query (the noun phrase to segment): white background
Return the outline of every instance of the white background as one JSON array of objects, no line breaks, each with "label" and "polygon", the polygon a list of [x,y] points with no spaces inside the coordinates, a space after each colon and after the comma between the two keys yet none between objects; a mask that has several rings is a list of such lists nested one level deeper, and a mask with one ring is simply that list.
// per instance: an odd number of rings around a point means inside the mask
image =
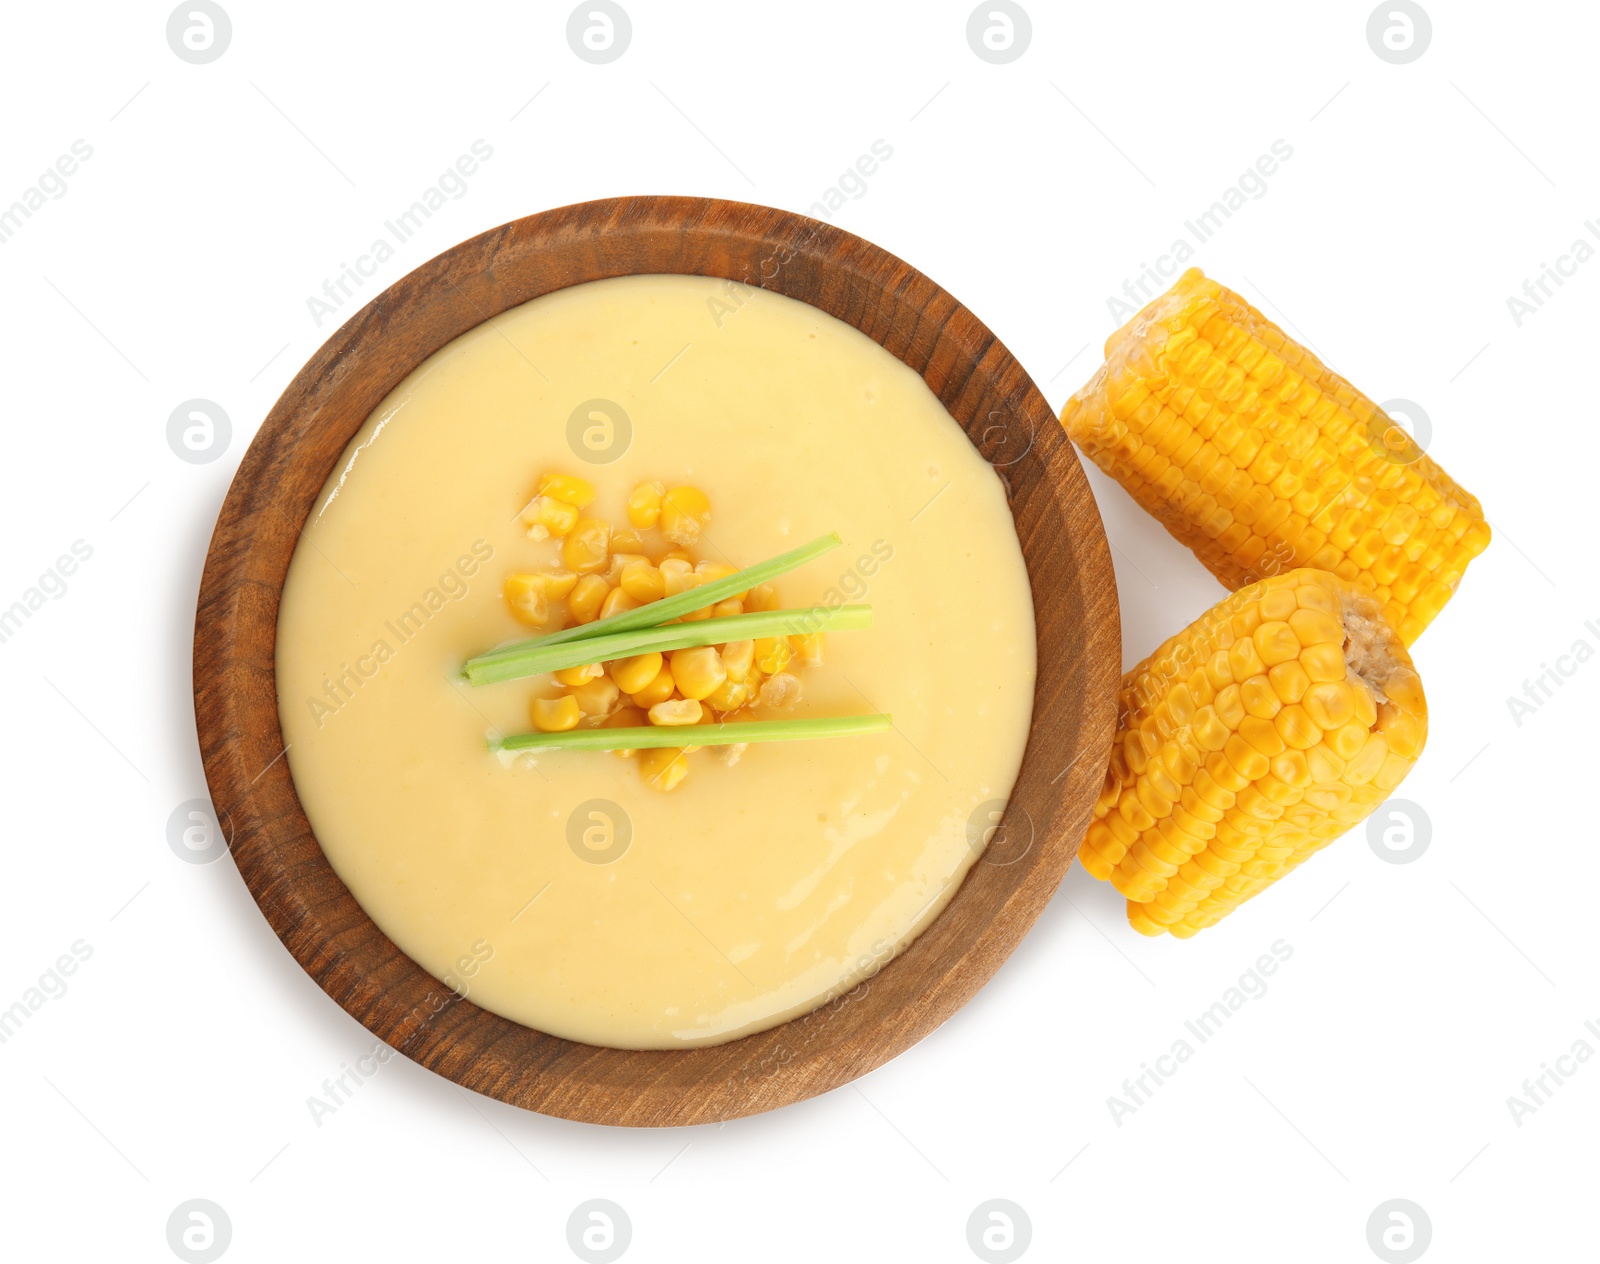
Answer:
[{"label": "white background", "polygon": [[[187,65],[167,47],[165,4],[9,5],[0,37],[0,208],[81,138],[94,155],[0,250],[2,607],[13,602],[79,538],[94,555],[0,650],[7,803],[0,1009],[81,939],[94,954],[0,1049],[0,1191],[7,1259],[168,1260],[167,1215],[194,1196],[220,1203],[234,1226],[227,1259],[567,1259],[566,1218],[589,1197],[621,1203],[634,1226],[627,1260],[971,1260],[965,1222],[982,1200],[1012,1199],[1032,1220],[1030,1259],[1367,1261],[1368,1214],[1393,1197],[1425,1208],[1436,1260],[1591,1259],[1598,1058],[1517,1124],[1506,1100],[1581,1039],[1600,1052],[1595,940],[1594,711],[1600,664],[1586,663],[1519,726],[1506,700],[1580,638],[1600,649],[1594,558],[1595,364],[1600,262],[1589,261],[1518,328],[1505,302],[1600,217],[1594,154],[1594,8],[1429,1],[1433,42],[1411,65],[1386,64],[1369,47],[1360,3],[1029,4],[1033,42],[1018,61],[988,65],[967,46],[965,2],[757,4],[630,0],[632,46],[609,66],[583,63],[566,44],[566,4],[372,5],[228,1],[233,43],[212,65]],[[703,193],[805,211],[880,137],[894,155],[833,218],[942,282],[1000,335],[1058,408],[1095,368],[1113,295],[1280,138],[1294,154],[1197,257],[1377,399],[1414,399],[1432,419],[1431,453],[1484,503],[1497,537],[1415,653],[1433,711],[1431,744],[1401,793],[1431,819],[1432,846],[1413,864],[1385,863],[1358,830],[1219,927],[1185,943],[1129,931],[1115,892],[1075,871],[1012,961],[945,1029],[856,1084],[768,1116],[667,1133],[610,1130],[520,1113],[395,1058],[319,1128],[305,1102],[373,1041],[309,980],[272,935],[230,863],[182,864],[164,835],[174,805],[205,794],[193,731],[189,666],[194,597],[212,523],[247,442],[280,391],[338,322],[315,325],[305,302],[480,137],[495,156],[366,287],[362,301],[442,249],[507,219],[579,200],[638,192]],[[1129,665],[1221,595],[1199,564],[1095,472],[1116,557]],[[1294,954],[1243,1009],[1136,1112],[1115,1122],[1106,1102],[1278,940]],[[167,414],[193,396],[221,403],[235,432],[215,463],[183,464],[166,445]]]}]

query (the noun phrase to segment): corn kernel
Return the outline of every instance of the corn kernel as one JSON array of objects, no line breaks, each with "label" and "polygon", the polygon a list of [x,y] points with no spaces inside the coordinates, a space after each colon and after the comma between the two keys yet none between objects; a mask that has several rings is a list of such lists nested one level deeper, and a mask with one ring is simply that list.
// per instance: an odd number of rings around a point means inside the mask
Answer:
[{"label": "corn kernel", "polygon": [[1298,607],[1293,588],[1283,588],[1266,593],[1262,596],[1260,608],[1261,618],[1268,622],[1280,622],[1288,620]]},{"label": "corn kernel", "polygon": [[803,664],[809,667],[821,666],[824,660],[824,634],[820,632],[790,636],[790,644],[795,653]]},{"label": "corn kernel", "polygon": [[540,495],[535,497],[524,507],[519,516],[521,521],[526,528],[528,537],[538,541],[552,536],[564,537],[572,530],[578,520],[578,511],[572,505],[550,496]]},{"label": "corn kernel", "polygon": [[661,514],[663,493],[661,483],[641,483],[636,486],[629,495],[627,506],[627,518],[635,528],[646,529],[656,526]]},{"label": "corn kernel", "polygon": [[[1252,634],[1252,640],[1262,661],[1268,668],[1297,658],[1301,649],[1301,643],[1288,623],[1283,621],[1263,622]],[[1293,597],[1291,592],[1277,594],[1292,601]]]},{"label": "corn kernel", "polygon": [[786,672],[781,672],[770,677],[759,688],[759,702],[763,707],[778,709],[792,706],[800,700],[802,689],[801,683],[797,677]]},{"label": "corn kernel", "polygon": [[656,679],[663,669],[663,657],[660,652],[652,651],[640,655],[612,660],[607,666],[611,677],[623,693],[632,695],[640,692]]},{"label": "corn kernel", "polygon": [[628,553],[618,551],[616,537],[613,536],[610,543],[611,551],[607,568],[604,575],[608,583],[614,586],[620,585],[621,577],[625,570],[637,563],[649,564],[649,557],[642,553]]},{"label": "corn kernel", "polygon": [[1227,651],[1229,665],[1235,681],[1242,681],[1256,675],[1265,673],[1269,666],[1263,659],[1254,638],[1247,632],[1242,632]]},{"label": "corn kernel", "polygon": [[568,610],[574,622],[581,625],[593,622],[598,616],[610,589],[599,575],[587,574],[577,580],[568,598]]},{"label": "corn kernel", "polygon": [[535,698],[531,705],[531,719],[536,729],[543,732],[557,732],[571,730],[577,726],[581,717],[580,707],[576,699],[569,695],[556,698]]},{"label": "corn kernel", "polygon": [[705,494],[693,488],[684,486],[671,489],[661,499],[659,525],[667,539],[681,545],[691,545],[698,541],[704,526],[710,516],[710,503]]},{"label": "corn kernel", "polygon": [[1398,712],[1395,708],[1393,714],[1380,716],[1380,731],[1387,740],[1391,751],[1402,758],[1413,760],[1420,754],[1425,740],[1425,729],[1415,714]]},{"label": "corn kernel", "polygon": [[1284,708],[1274,720],[1274,727],[1287,745],[1292,749],[1303,751],[1316,746],[1322,740],[1322,729],[1313,722],[1304,707],[1295,704]]},{"label": "corn kernel", "polygon": [[577,702],[580,709],[586,716],[597,717],[609,716],[618,706],[621,692],[616,683],[607,676],[602,675],[574,687],[571,695]]},{"label": "corn kernel", "polygon": [[1355,758],[1369,740],[1370,731],[1363,726],[1352,722],[1328,733],[1327,738],[1329,745],[1336,754],[1347,761]]},{"label": "corn kernel", "polygon": [[1276,665],[1268,671],[1268,679],[1280,700],[1285,703],[1294,703],[1302,700],[1312,683],[1305,670],[1297,660]]},{"label": "corn kernel", "polygon": [[1306,647],[1300,653],[1299,662],[1311,680],[1317,683],[1343,681],[1347,676],[1348,668],[1341,645],[1324,643]]},{"label": "corn kernel", "polygon": [[570,687],[577,687],[599,677],[604,673],[604,669],[600,663],[594,663],[558,670],[554,674],[557,681]]},{"label": "corn kernel", "polygon": [[1197,744],[1207,751],[1220,751],[1230,731],[1218,715],[1214,707],[1208,705],[1197,712],[1192,727]]},{"label": "corn kernel", "polygon": [[754,658],[756,666],[765,674],[769,676],[784,671],[793,656],[793,651],[788,637],[769,637],[754,639]]},{"label": "corn kernel", "polygon": [[640,752],[640,772],[648,786],[664,792],[673,790],[682,782],[688,771],[686,751],[675,748],[650,748]]},{"label": "corn kernel", "polygon": [[661,726],[681,726],[698,724],[702,717],[703,711],[699,699],[671,699],[654,704],[647,710],[650,724]]},{"label": "corn kernel", "polygon": [[1389,753],[1388,745],[1382,735],[1371,735],[1355,755],[1346,764],[1343,776],[1346,786],[1359,786],[1370,782],[1377,774]]},{"label": "corn kernel", "polygon": [[1243,707],[1249,715],[1263,719],[1270,720],[1277,714],[1282,704],[1266,675],[1252,677],[1241,684],[1240,689]]},{"label": "corn kernel", "polygon": [[539,487],[539,493],[561,501],[577,509],[582,509],[592,501],[595,495],[595,488],[585,480],[574,476],[559,474],[545,476]]},{"label": "corn kernel", "polygon": [[781,605],[775,587],[771,584],[760,584],[749,590],[744,599],[745,607],[748,612],[764,612],[780,609]]},{"label": "corn kernel", "polygon": [[754,640],[742,640],[723,644],[721,648],[721,656],[727,678],[736,681],[744,681],[750,672],[754,659]]},{"label": "corn kernel", "polygon": [[1342,624],[1334,614],[1317,610],[1299,609],[1289,617],[1288,624],[1301,645],[1328,643],[1342,644],[1345,634]]},{"label": "corn kernel", "polygon": [[640,689],[631,693],[632,702],[647,710],[659,703],[666,701],[672,697],[676,686],[669,666],[664,664],[655,677]]},{"label": "corn kernel", "polygon": [[665,595],[665,577],[661,571],[646,560],[632,562],[623,570],[620,577],[621,586],[637,603],[644,604],[662,599]]},{"label": "corn kernel", "polygon": [[726,677],[717,688],[703,699],[705,705],[718,712],[728,712],[736,710],[748,703],[751,697],[749,689],[745,683]]},{"label": "corn kernel", "polygon": [[[703,560],[695,564],[695,573],[700,576],[702,583],[708,583],[727,578],[737,573],[737,568],[727,564],[708,560]],[[745,595],[743,591],[731,595],[736,598],[742,600]]]},{"label": "corn kernel", "polygon": [[578,577],[575,573],[566,571],[544,571],[535,573],[543,581],[547,596],[553,599],[565,598],[576,584]]},{"label": "corn kernel", "polygon": [[536,572],[511,574],[503,583],[503,594],[512,612],[519,620],[532,626],[543,627],[555,617],[554,601],[569,593],[577,578],[567,573]]},{"label": "corn kernel", "polygon": [[1296,603],[1299,609],[1323,612],[1330,616],[1337,616],[1342,608],[1337,594],[1332,588],[1316,582],[1303,582],[1295,589]]},{"label": "corn kernel", "polygon": [[606,595],[600,610],[600,617],[605,618],[637,608],[641,603],[637,601],[623,589],[619,587],[610,590]]},{"label": "corn kernel", "polygon": [[664,558],[656,565],[663,578],[663,594],[668,597],[674,596],[698,585],[698,581],[694,575],[692,564],[687,559],[668,556]]},{"label": "corn kernel", "polygon": [[677,691],[683,698],[696,700],[707,697],[723,683],[728,674],[715,647],[708,645],[682,649],[674,653],[671,662],[671,670]]},{"label": "corn kernel", "polygon": [[598,519],[579,519],[563,541],[563,564],[567,569],[580,573],[602,571],[607,567],[611,530],[609,523]]},{"label": "corn kernel", "polygon": [[[1254,716],[1245,716],[1239,724],[1238,735],[1258,752],[1270,759],[1283,753],[1286,744],[1275,721],[1267,721]],[[1265,775],[1265,767],[1262,771],[1255,773],[1254,777]]]},{"label": "corn kernel", "polygon": [[727,617],[734,616],[744,613],[743,601],[737,598],[729,598],[718,602],[710,608],[712,617]]},{"label": "corn kernel", "polygon": [[1302,705],[1311,721],[1320,729],[1336,729],[1356,718],[1355,690],[1346,682],[1323,682],[1314,685],[1307,691]]}]

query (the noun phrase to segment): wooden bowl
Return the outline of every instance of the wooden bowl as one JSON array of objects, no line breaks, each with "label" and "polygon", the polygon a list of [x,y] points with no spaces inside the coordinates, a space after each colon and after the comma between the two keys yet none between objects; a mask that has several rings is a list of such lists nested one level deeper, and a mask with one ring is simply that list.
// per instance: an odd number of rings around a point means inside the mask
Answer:
[{"label": "wooden bowl", "polygon": [[[611,1125],[688,1125],[758,1113],[838,1087],[896,1056],[952,1016],[999,967],[1041,912],[1067,871],[1087,826],[1108,757],[1121,652],[1117,602],[1106,537],[1080,464],[1040,391],[997,338],[950,294],[888,252],[830,225],[776,209],[709,199],[639,196],[575,205],[516,220],[456,246],[403,277],[342,326],[299,373],[264,422],[235,476],[211,541],[198,601],[194,667],[197,726],[209,788],[239,870],[267,920],[302,967],[345,1010],[395,1049],[467,1088],[546,1114]],[[290,558],[315,498],[349,440],[378,403],[422,360],[467,330],[518,304],[564,287],[616,275],[677,273],[728,278],[802,300],[856,327],[917,371],[1004,479],[1031,582],[1037,624],[1038,676],[1031,735],[1002,830],[937,920],[877,975],[813,1013],[722,1045],[684,1050],[631,1051],[583,1045],[526,1028],[464,1000],[402,953],[366,914],[330,866],[301,808],[286,760],[277,707],[274,658],[278,605]]]}]

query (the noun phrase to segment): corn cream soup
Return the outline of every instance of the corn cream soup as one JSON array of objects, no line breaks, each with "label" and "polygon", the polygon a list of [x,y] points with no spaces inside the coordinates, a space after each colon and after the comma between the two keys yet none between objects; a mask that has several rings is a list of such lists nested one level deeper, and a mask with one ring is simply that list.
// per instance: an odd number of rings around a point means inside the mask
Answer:
[{"label": "corn cream soup", "polygon": [[[578,1041],[628,1049],[717,1044],[809,1011],[876,971],[939,913],[981,851],[993,807],[1010,793],[1028,736],[1036,670],[1030,586],[1001,483],[918,375],[857,330],[799,301],[706,278],[643,275],[573,286],[508,311],[441,348],[394,390],[354,437],[314,507],[288,570],[278,623],[277,688],[288,761],[307,816],[332,865],[373,920],[418,964],[477,1004],[529,1027]],[[744,568],[835,530],[846,544],[773,582],[784,607],[871,603],[872,627],[826,634],[822,660],[803,669],[799,699],[752,719],[893,713],[889,731],[811,741],[700,749],[670,794],[646,784],[638,760],[599,750],[490,754],[487,739],[531,731],[530,707],[564,692],[550,675],[472,688],[460,676],[467,657],[535,632],[514,616],[502,588],[512,574],[560,567],[561,539],[533,540],[519,513],[549,473],[577,474],[598,492],[584,513],[626,527],[628,493],[642,482],[700,489],[712,507],[693,555]]]}]

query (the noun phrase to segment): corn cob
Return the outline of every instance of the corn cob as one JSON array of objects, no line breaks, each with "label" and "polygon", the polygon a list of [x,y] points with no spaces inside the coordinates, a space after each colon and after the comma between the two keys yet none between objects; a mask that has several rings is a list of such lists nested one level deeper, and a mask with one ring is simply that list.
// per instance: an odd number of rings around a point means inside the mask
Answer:
[{"label": "corn cob", "polygon": [[1212,924],[1368,815],[1407,775],[1426,740],[1427,712],[1421,683],[1405,648],[1373,596],[1332,573],[1307,568],[1259,581],[1234,593],[1123,677],[1119,726],[1105,785],[1078,857],[1093,876],[1110,881],[1127,897],[1129,921],[1140,932],[1187,937]]},{"label": "corn cob", "polygon": [[1061,420],[1078,446],[1177,538],[1230,590],[1305,565],[1330,571],[1372,593],[1409,646],[1454,593],[1470,560],[1486,548],[1491,535],[1478,501],[1459,486],[1372,402],[1236,295],[1192,268],[1107,340],[1105,366],[1067,403]]}]

